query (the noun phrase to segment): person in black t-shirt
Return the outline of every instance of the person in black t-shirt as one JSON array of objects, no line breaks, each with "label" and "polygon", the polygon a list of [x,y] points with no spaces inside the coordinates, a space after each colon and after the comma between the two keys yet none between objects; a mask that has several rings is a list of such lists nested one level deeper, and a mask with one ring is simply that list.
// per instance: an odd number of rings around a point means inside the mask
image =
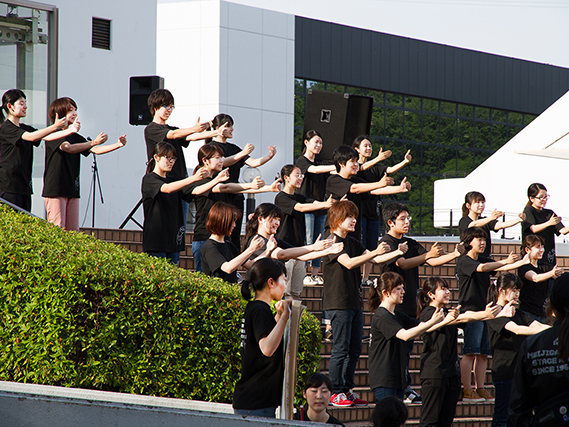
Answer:
[{"label": "person in black t-shirt", "polygon": [[[315,201],[295,192],[295,190],[300,188],[304,177],[299,168],[293,165],[286,165],[281,169],[280,176],[284,182],[282,191],[275,196],[275,203],[283,212],[283,216],[276,237],[296,247],[303,246],[306,244],[305,212],[312,212],[323,209],[328,209],[331,205],[333,200],[330,197],[326,202]],[[300,295],[303,288],[303,281],[306,271],[304,265],[305,263],[296,259],[290,259],[285,263],[287,270],[287,288],[284,295],[300,301]]]},{"label": "person in black t-shirt", "polygon": [[520,223],[525,219],[525,213],[520,213],[517,219],[501,222],[497,220],[505,214],[501,211],[494,209],[488,217],[481,216],[484,211],[485,205],[485,198],[480,192],[472,191],[465,195],[465,202],[462,207],[463,216],[460,220],[458,226],[461,237],[467,228],[476,226],[484,229],[488,235],[485,252],[481,255],[489,259],[491,252],[491,240],[490,231],[496,232],[502,229],[511,227]]},{"label": "person in black t-shirt", "polygon": [[353,148],[345,145],[340,145],[334,151],[333,156],[337,174],[331,176],[327,179],[326,186],[326,195],[338,201],[345,196],[349,200],[355,203],[359,213],[355,230],[349,235],[361,241],[361,202],[363,193],[370,193],[371,195],[394,194],[406,192],[410,190],[411,186],[404,178],[399,186],[392,186],[393,179],[384,175],[379,181],[373,182],[365,182],[356,176],[359,170],[358,155],[357,151]]},{"label": "person in black t-shirt", "polygon": [[241,280],[237,270],[240,266],[246,269],[250,268],[254,261],[249,260],[252,254],[261,249],[265,242],[260,236],[252,239],[248,247],[241,253],[228,238],[232,230],[235,226],[235,222],[240,213],[234,206],[221,202],[217,202],[212,207],[207,217],[206,228],[210,236],[201,249],[201,253],[202,271],[209,276],[218,277],[230,283],[237,283]]},{"label": "person in black t-shirt", "polygon": [[[457,260],[456,273],[459,289],[459,302],[462,312],[469,310],[480,311],[485,308],[491,271],[506,271],[515,269],[529,262],[528,256],[518,261],[519,257],[512,252],[507,258],[496,262],[481,256],[485,249],[487,233],[479,227],[470,227],[465,232],[462,240],[466,253]],[[464,326],[464,339],[463,356],[460,362],[461,370],[461,377],[463,388],[463,401],[478,401],[482,398],[490,402],[494,400],[488,391],[484,389],[487,361],[487,356],[491,354],[487,325],[483,322],[474,322]],[[471,380],[471,373],[473,369],[476,389],[472,389]]]},{"label": "person in black t-shirt", "polygon": [[[142,181],[142,193],[144,214],[143,235],[143,251],[152,256],[167,258],[174,264],[178,265],[180,253],[185,248],[185,225],[182,212],[181,199],[191,197],[192,192],[196,194],[206,192],[218,183],[228,178],[227,174],[220,174],[214,179],[204,182],[204,178],[208,173],[204,170],[200,170],[193,176],[176,181],[171,177],[167,176],[176,160],[176,149],[168,143],[161,142],[155,147],[153,157],[147,167],[147,172]],[[192,187],[192,183],[202,183],[198,188]]]},{"label": "person in black t-shirt", "polygon": [[[527,336],[536,334],[551,327],[534,320],[516,308],[510,317],[501,317],[487,321],[492,351],[492,379],[495,389],[495,405],[492,422],[492,426],[503,427],[510,425],[508,409],[514,372],[518,353]],[[498,278],[495,285],[490,286],[488,293],[488,302],[504,307],[517,305],[522,285],[519,277],[511,273],[505,273]]]},{"label": "person in black t-shirt", "polygon": [[[144,133],[148,160],[151,160],[153,151],[157,144],[161,142],[167,142],[175,147],[177,160],[173,168],[168,174],[175,180],[180,180],[188,176],[186,163],[183,148],[188,147],[191,141],[206,139],[225,132],[225,128],[215,131],[205,131],[210,124],[207,122],[200,123],[199,116],[195,125],[189,128],[180,128],[166,124],[175,107],[173,94],[168,89],[157,89],[150,94],[148,98],[148,105],[150,112],[153,117],[153,121],[145,128]],[[183,199],[182,204],[184,225],[186,223],[189,203]]]},{"label": "person in black t-shirt", "polygon": [[[489,303],[484,311],[469,311],[462,313],[452,322],[432,332],[426,332],[422,334],[423,346],[420,371],[422,405],[420,427],[430,426],[451,426],[455,415],[456,406],[460,395],[461,385],[457,346],[458,328],[464,322],[481,321],[491,319],[498,315],[512,314],[493,303]],[[450,302],[450,291],[448,283],[440,277],[429,277],[424,281],[418,297],[418,319],[424,322],[431,318],[436,309],[442,308],[447,315],[449,310],[443,308]],[[459,310],[460,306],[456,306],[455,310]]]},{"label": "person in black t-shirt", "polygon": [[19,122],[27,113],[27,106],[25,93],[18,89],[12,89],[5,92],[2,97],[2,104],[0,110],[0,197],[27,211],[31,211],[33,152],[33,147],[39,147],[41,139],[50,134],[67,126],[67,118],[56,116],[53,124],[43,129],[39,130]]},{"label": "person in black t-shirt", "polygon": [[318,238],[314,244],[295,247],[280,239],[275,239],[275,235],[279,227],[283,213],[276,205],[269,203],[262,203],[256,209],[253,215],[246,225],[246,241],[249,243],[253,238],[258,236],[262,238],[264,243],[260,249],[253,254],[254,257],[270,257],[284,261],[294,258],[303,261],[307,261],[330,254],[335,254],[342,250],[343,246],[341,243],[334,243],[334,239],[328,239],[322,240]]},{"label": "person in black t-shirt", "polygon": [[[282,339],[289,316],[290,300],[283,300],[286,272],[283,263],[269,258],[264,258],[255,262],[250,269],[250,279],[243,280],[241,291],[243,298],[248,301],[242,321],[241,328],[241,377],[235,386],[233,398],[233,407],[236,414],[242,415],[275,418],[275,408],[281,404],[284,370],[284,352]],[[275,301],[276,316],[273,316],[270,306],[271,301]],[[254,291],[254,300],[250,301],[252,296],[250,291]]]},{"label": "person in black t-shirt", "polygon": [[[201,260],[201,249],[210,236],[206,229],[206,221],[208,213],[216,201],[227,201],[227,194],[248,193],[275,192],[280,191],[280,183],[277,179],[271,186],[265,185],[263,180],[258,177],[250,183],[237,183],[229,181],[229,170],[227,168],[222,171],[224,164],[223,151],[217,146],[210,144],[204,144],[198,151],[198,164],[195,170],[205,170],[209,176],[203,180],[195,183],[189,188],[189,192],[195,195],[194,199],[196,206],[196,214],[192,245],[192,250],[194,261],[196,271],[202,271]],[[198,193],[194,192],[194,187],[199,187],[203,184],[211,181],[213,176],[217,176],[220,172],[224,174],[226,182],[213,186],[209,191]]]},{"label": "person in black t-shirt", "polygon": [[403,400],[404,390],[407,386],[407,341],[417,337],[428,331],[433,331],[446,325],[455,319],[458,314],[458,310],[452,310],[445,316],[441,308],[437,308],[430,319],[425,322],[420,322],[400,311],[396,311],[395,307],[403,302],[405,291],[405,286],[402,275],[392,272],[386,272],[381,275],[370,288],[368,303],[370,310],[374,312],[371,325],[371,341],[369,351],[369,382],[377,402],[388,396],[395,396]]},{"label": "person in black t-shirt", "polygon": [[64,96],[52,102],[49,108],[48,115],[50,120],[53,124],[57,117],[66,117],[68,126],[64,129],[53,133],[44,138],[46,151],[45,155],[44,186],[42,194],[44,198],[48,221],[67,230],[79,231],[80,164],[81,160],[80,155],[87,156],[92,153],[96,155],[108,153],[123,147],[126,143],[126,135],[121,136],[115,144],[99,146],[107,141],[108,135],[102,132],[93,140],[87,140],[77,133],[80,129],[80,123],[77,117],[77,105],[73,99]]},{"label": "person in black t-shirt", "polygon": [[569,377],[569,273],[564,273],[554,281],[551,291],[551,305],[553,310],[554,322],[552,327],[525,340],[519,352],[513,379],[509,409],[510,419],[514,427],[526,427],[539,425],[539,418],[549,418],[550,425],[566,425],[567,409],[569,405],[569,393],[568,389]]},{"label": "person in black t-shirt", "polygon": [[[240,174],[241,168],[246,165],[250,167],[259,167],[271,160],[277,153],[276,146],[269,146],[267,155],[255,159],[248,157],[255,147],[251,144],[247,144],[245,149],[241,150],[238,146],[227,140],[233,138],[234,122],[233,118],[229,114],[221,113],[214,117],[211,123],[212,128],[216,131],[225,127],[226,131],[223,134],[215,136],[209,143],[218,147],[223,151],[224,161],[224,167],[229,167],[229,182],[238,183]],[[244,198],[242,194],[233,194],[227,196],[226,201],[238,208],[243,215],[243,206]],[[236,246],[240,245],[242,222],[241,218],[236,221],[236,226],[230,238]]]},{"label": "person in black t-shirt", "polygon": [[293,419],[298,420],[344,426],[344,424],[336,418],[328,413],[326,409],[328,407],[333,388],[330,380],[326,375],[319,373],[314,373],[306,381],[304,387],[303,395],[307,402],[305,407],[301,407],[299,411],[294,414]]},{"label": "person in black t-shirt", "polygon": [[533,183],[528,188],[528,195],[529,201],[524,209],[525,219],[522,223],[522,241],[528,234],[535,234],[543,237],[545,253],[541,263],[546,263],[552,266],[556,264],[555,239],[555,235],[565,234],[569,233],[569,227],[565,227],[561,221],[563,219],[558,216],[551,210],[545,208],[549,197],[546,187],[542,184],[538,183]]},{"label": "person in black t-shirt", "polygon": [[329,371],[334,390],[330,401],[333,406],[367,405],[367,401],[361,399],[353,391],[355,370],[362,349],[363,315],[362,309],[363,305],[360,266],[367,262],[382,263],[402,254],[407,250],[406,244],[401,244],[397,250],[387,253],[387,245],[380,243],[373,252],[364,248],[360,241],[347,235],[355,229],[358,214],[358,210],[354,203],[348,200],[335,202],[329,209],[328,216],[332,234],[336,241],[344,244],[343,249],[340,253],[325,256],[323,262],[324,287],[323,298],[323,308],[331,321],[334,337],[331,354]]},{"label": "person in black t-shirt", "polygon": [[528,255],[529,259],[529,263],[518,268],[518,275],[521,280],[523,285],[520,292],[520,310],[535,320],[545,324],[548,321],[545,310],[545,304],[549,294],[549,281],[560,276],[564,270],[556,265],[552,267],[548,264],[540,263],[544,253],[544,242],[541,236],[530,234],[525,237],[522,243],[521,252],[522,256]]}]

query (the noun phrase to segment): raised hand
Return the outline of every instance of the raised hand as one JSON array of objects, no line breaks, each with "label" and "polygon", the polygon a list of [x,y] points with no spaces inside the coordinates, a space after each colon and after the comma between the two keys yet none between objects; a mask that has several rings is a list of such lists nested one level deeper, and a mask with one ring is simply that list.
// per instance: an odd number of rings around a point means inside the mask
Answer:
[{"label": "raised hand", "polygon": [[404,160],[407,164],[411,162],[412,158],[411,153],[410,155],[410,150],[408,150],[404,157]]},{"label": "raised hand", "polygon": [[280,178],[276,180],[271,184],[270,189],[271,192],[280,192],[281,190],[281,180]]},{"label": "raised hand", "polygon": [[380,161],[382,161],[388,158],[392,155],[392,152],[388,150],[384,152],[382,146],[377,156],[375,157]]},{"label": "raised hand", "polygon": [[98,145],[105,143],[108,139],[108,135],[103,132],[102,132],[92,141],[93,145],[93,146]]},{"label": "raised hand", "polygon": [[407,252],[408,250],[408,243],[406,242],[402,243],[401,242],[398,246],[398,250],[400,250],[403,254]]},{"label": "raised hand", "polygon": [[203,168],[199,168],[194,175],[195,176],[197,181],[200,181],[210,176],[209,172],[206,168],[202,167]]},{"label": "raised hand", "polygon": [[493,220],[495,220],[503,216],[505,212],[494,209],[490,215],[490,218]]},{"label": "raised hand", "polygon": [[200,123],[200,117],[198,117],[196,123],[192,128],[196,133],[202,132],[206,130],[209,126],[210,124],[211,123],[207,122]]},{"label": "raised hand", "polygon": [[550,226],[554,226],[560,223],[562,219],[561,217],[557,216],[554,214],[552,214],[552,215],[548,221],[547,222]]},{"label": "raised hand", "polygon": [[255,252],[261,249],[262,249],[265,244],[265,240],[259,235],[255,235],[251,241],[250,240],[249,248],[253,250],[253,252]]},{"label": "raised hand", "polygon": [[55,126],[58,130],[63,129],[65,129],[68,125],[68,121],[66,116],[59,118],[58,114],[56,113],[54,124]]},{"label": "raised hand", "polygon": [[242,151],[245,155],[249,155],[250,154],[254,151],[255,147],[253,144],[247,143]]},{"label": "raised hand", "polygon": [[411,187],[411,184],[408,182],[406,177],[405,176],[399,186],[400,188],[400,192],[406,192],[410,191]]},{"label": "raised hand", "polygon": [[229,178],[229,173],[228,168],[225,168],[217,175],[215,179],[219,182],[224,182],[228,180]]},{"label": "raised hand", "polygon": [[390,252],[390,247],[388,243],[386,242],[381,242],[381,244],[380,242],[375,250],[374,249],[375,255],[381,255]]},{"label": "raised hand", "polygon": [[509,256],[503,261],[507,263],[507,264],[511,264],[519,260],[519,256],[513,252],[510,252]]},{"label": "raised hand", "polygon": [[277,151],[276,146],[268,146],[269,154],[269,159],[271,159],[276,155]]},{"label": "raised hand", "polygon": [[74,122],[70,125],[69,129],[74,133],[80,132],[79,131],[81,126],[80,122],[77,117]]},{"label": "raised hand", "polygon": [[386,175],[385,175],[380,179],[379,183],[380,183],[382,187],[387,186],[393,185],[394,183],[394,179]]},{"label": "raised hand", "polygon": [[121,136],[120,136],[117,143],[118,143],[119,147],[124,147],[126,144],[127,143],[126,134]]},{"label": "raised hand", "polygon": [[253,189],[257,189],[262,188],[265,184],[265,183],[258,175],[250,184],[250,188]]},{"label": "raised hand", "polygon": [[430,258],[436,258],[441,256],[445,254],[445,252],[443,248],[440,244],[440,243],[437,242],[432,245],[430,250],[429,251]]}]

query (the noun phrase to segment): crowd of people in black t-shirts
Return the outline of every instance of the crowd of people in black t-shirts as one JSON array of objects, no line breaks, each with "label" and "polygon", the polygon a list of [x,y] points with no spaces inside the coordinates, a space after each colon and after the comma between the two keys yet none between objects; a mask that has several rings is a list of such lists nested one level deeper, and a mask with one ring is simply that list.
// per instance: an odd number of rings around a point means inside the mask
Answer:
[{"label": "crowd of people in black t-shirts", "polygon": [[[556,263],[554,235],[569,233],[557,215],[545,207],[549,197],[543,184],[534,183],[528,189],[528,204],[518,218],[500,222],[503,212],[496,210],[484,218],[485,198],[480,192],[467,192],[459,227],[462,237],[451,253],[435,242],[429,249],[408,236],[411,222],[409,208],[398,202],[381,205],[381,196],[410,192],[411,186],[405,177],[398,185],[390,176],[412,161],[410,150],[394,167],[381,164],[392,152],[383,150],[373,159],[371,142],[367,136],[357,137],[352,147],[343,145],[334,150],[334,165],[324,164],[317,159],[324,141],[315,129],[305,135],[302,154],[295,163],[282,166],[279,179],[269,185],[258,177],[249,183],[239,183],[241,168],[262,166],[276,155],[276,147],[269,145],[267,156],[251,158],[255,146],[248,144],[242,149],[227,140],[233,138],[233,120],[227,113],[183,129],[166,124],[174,108],[174,98],[168,90],[158,88],[147,100],[153,119],[144,131],[149,162],[142,184],[144,216],[143,250],[153,256],[166,258],[177,265],[184,244],[189,201],[197,206],[192,246],[196,270],[241,285],[243,297],[249,300],[241,329],[242,376],[235,389],[233,405],[237,414],[273,416],[280,401],[283,372],[282,337],[291,299],[299,299],[304,285],[323,284],[323,319],[327,337],[332,339],[329,376],[317,376],[306,382],[307,407],[296,414],[302,419],[341,424],[326,412],[326,406],[367,406],[354,390],[356,365],[362,350],[363,314],[362,286],[369,286],[369,309],[373,312],[369,352],[369,381],[377,402],[390,402],[394,398],[422,404],[421,425],[451,426],[461,392],[463,402],[496,401],[492,426],[525,425],[549,414],[554,406],[567,403],[569,336],[569,278]],[[70,97],[53,101],[48,112],[52,125],[39,131],[20,122],[26,115],[26,94],[16,89],[7,91],[2,98],[2,123],[0,127],[0,197],[30,211],[33,147],[45,140],[46,158],[43,195],[50,221],[69,230],[78,230],[78,211],[80,155],[107,153],[125,145],[125,135],[116,144],[101,146],[109,138],[102,132],[93,142],[80,136],[76,104]],[[499,261],[491,260],[491,232],[522,223],[521,257],[513,253]],[[419,265],[438,266],[456,261],[459,306],[450,308],[450,285],[441,277],[430,277],[420,284]],[[245,246],[241,247],[244,193],[277,192],[274,203],[261,203],[246,223]],[[422,397],[410,387],[409,358],[415,337],[423,340],[420,376]],[[183,148],[198,140],[205,140],[198,153],[198,165],[191,176],[187,172]],[[484,386],[488,356],[493,355],[492,374],[495,396]],[[459,362],[457,341],[459,327],[465,332],[463,354]],[[374,281],[370,280],[371,264],[378,264],[382,274]],[[378,236],[382,219],[387,230],[383,237]],[[277,313],[274,317],[268,304],[275,300]],[[248,270],[246,279],[240,276],[239,271]],[[495,281],[490,275],[501,272]]]}]

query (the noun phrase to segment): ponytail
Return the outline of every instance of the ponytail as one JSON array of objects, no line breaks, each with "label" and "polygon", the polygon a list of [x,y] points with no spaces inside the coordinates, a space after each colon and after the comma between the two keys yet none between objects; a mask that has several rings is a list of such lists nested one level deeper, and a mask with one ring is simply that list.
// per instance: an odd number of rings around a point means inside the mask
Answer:
[{"label": "ponytail", "polygon": [[470,191],[472,192],[468,192],[465,196],[465,201],[463,205],[462,206],[462,212],[463,216],[468,216],[470,211],[468,207],[467,208],[467,204],[470,205],[474,202],[484,201],[485,203],[485,198],[483,194],[479,192],[475,191]]},{"label": "ponytail", "polygon": [[522,282],[518,276],[512,273],[504,273],[494,282],[496,283],[491,283],[488,289],[487,296],[487,302],[490,303],[496,304],[498,300],[500,290],[506,291],[510,289],[515,289],[519,290],[522,286]]},{"label": "ponytail", "polygon": [[542,190],[547,191],[546,187],[542,184],[538,183],[532,183],[528,188],[527,192],[528,198],[528,203],[527,201],[526,207],[528,207],[532,205],[531,200],[529,200],[532,197],[536,197],[538,194],[540,190]]},{"label": "ponytail", "polygon": [[270,258],[261,258],[254,263],[249,270],[249,279],[244,280],[241,284],[241,294],[245,300],[250,301],[252,297],[252,291],[256,293],[263,290],[267,285],[269,279],[277,280],[281,275],[286,274],[286,269],[284,263],[278,260],[274,260]]},{"label": "ponytail", "polygon": [[393,272],[385,272],[375,280],[373,285],[370,288],[370,294],[368,298],[368,305],[371,312],[375,311],[380,305],[383,298],[383,291],[390,292],[396,287],[400,285],[404,284],[403,277],[397,273]]},{"label": "ponytail", "polygon": [[429,277],[423,282],[423,286],[419,291],[417,305],[417,316],[419,316],[424,309],[429,306],[432,300],[428,294],[431,293],[435,293],[437,288],[439,287],[448,289],[449,287],[448,283],[442,278],[437,276]]},{"label": "ponytail", "polygon": [[282,210],[277,206],[271,203],[262,203],[256,208],[254,213],[252,217],[247,221],[246,225],[246,229],[245,242],[249,242],[252,237],[258,232],[259,218],[272,218],[277,217],[282,219],[283,215]]},{"label": "ponytail", "polygon": [[150,159],[147,164],[146,174],[151,173],[154,169],[156,164],[154,156],[162,157],[167,156],[177,157],[177,153],[175,147],[169,143],[165,142],[160,142],[155,146]]},{"label": "ponytail", "polygon": [[[20,98],[26,99],[24,92],[18,89],[12,89],[5,92],[2,97],[2,104],[0,110],[0,124],[2,124],[6,119],[9,112],[8,104],[14,105]],[[4,111],[6,112],[6,116],[4,116]]]}]

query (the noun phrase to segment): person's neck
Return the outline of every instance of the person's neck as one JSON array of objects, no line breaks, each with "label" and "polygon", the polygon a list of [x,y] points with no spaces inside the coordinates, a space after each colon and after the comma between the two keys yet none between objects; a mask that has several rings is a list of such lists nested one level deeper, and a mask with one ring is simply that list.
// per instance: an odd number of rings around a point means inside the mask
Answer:
[{"label": "person's neck", "polygon": [[540,211],[544,208],[537,206],[536,206],[532,204],[531,207],[539,211]]},{"label": "person's neck", "polygon": [[341,166],[340,171],[339,173],[338,173],[341,177],[345,179],[349,179],[353,176],[352,172],[347,169],[348,168],[342,168]]},{"label": "person's neck", "polygon": [[388,232],[389,235],[399,240],[402,238],[404,233],[400,233],[395,231],[392,229],[391,228]]},{"label": "person's neck", "polygon": [[21,117],[10,114],[9,114],[7,118],[9,120],[15,125],[18,126],[20,125],[20,118]]},{"label": "person's neck", "polygon": [[331,233],[335,234],[343,239],[345,239],[349,233],[347,230],[339,229],[331,230]]},{"label": "person's neck", "polygon": [[254,300],[258,301],[262,301],[269,305],[270,305],[271,301],[270,289],[268,285],[266,285],[262,290],[256,291]]},{"label": "person's neck", "polygon": [[209,238],[215,241],[220,243],[224,243],[225,241],[225,236],[216,234],[211,234]]},{"label": "person's neck", "polygon": [[311,152],[307,150],[306,150],[304,154],[305,157],[312,162],[314,162],[315,158],[315,153]]},{"label": "person's neck", "polygon": [[359,156],[359,160],[357,161],[361,164],[365,164],[363,163],[367,162],[368,158],[364,156],[361,153]]},{"label": "person's neck", "polygon": [[295,187],[290,184],[289,184],[285,182],[285,183],[284,187],[282,191],[287,194],[294,194],[295,190]]},{"label": "person's neck", "polygon": [[309,406],[307,410],[306,411],[308,418],[313,422],[326,423],[328,420],[330,416],[325,410],[318,412],[315,411]]},{"label": "person's neck", "polygon": [[166,120],[162,119],[160,116],[156,115],[153,119],[153,122],[161,125],[165,125],[166,124]]},{"label": "person's neck", "polygon": [[266,239],[269,240],[272,235],[263,227],[259,227],[257,234]]},{"label": "person's neck", "polygon": [[444,303],[432,300],[430,304],[428,305],[437,308],[443,308],[445,304]]},{"label": "person's neck", "polygon": [[472,249],[471,250],[467,252],[467,255],[474,260],[478,260],[478,258],[480,254]]},{"label": "person's neck", "polygon": [[505,297],[501,296],[499,296],[497,301],[498,302],[496,303],[502,307],[504,307],[508,302]]},{"label": "person's neck", "polygon": [[390,300],[384,297],[380,305],[382,307],[383,307],[391,313],[394,314],[396,304],[394,303]]},{"label": "person's neck", "polygon": [[537,267],[538,265],[538,259],[535,259],[530,257],[530,263],[533,267]]},{"label": "person's neck", "polygon": [[163,178],[165,178],[167,174],[165,170],[163,170],[157,166],[156,166],[153,171],[155,173],[159,176]]},{"label": "person's neck", "polygon": [[469,211],[468,217],[474,221],[478,220],[479,219],[479,215],[476,213],[472,211]]},{"label": "person's neck", "polygon": [[225,143],[227,142],[227,138],[222,136],[216,136],[212,138],[213,141],[221,143]]}]

